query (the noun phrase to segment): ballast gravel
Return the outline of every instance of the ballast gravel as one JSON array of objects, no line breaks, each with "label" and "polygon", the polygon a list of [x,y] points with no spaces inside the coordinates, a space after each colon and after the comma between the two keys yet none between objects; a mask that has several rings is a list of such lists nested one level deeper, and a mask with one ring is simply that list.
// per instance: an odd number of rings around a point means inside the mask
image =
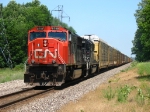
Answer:
[{"label": "ballast gravel", "polygon": [[23,80],[15,80],[13,81],[6,82],[4,83],[0,83],[0,96],[12,93],[19,91],[20,91],[27,88],[31,88],[31,86],[26,85]]},{"label": "ballast gravel", "polygon": [[[61,108],[65,103],[66,105],[69,101],[73,101],[75,102],[85,94],[96,89],[99,85],[107,80],[112,76],[129,67],[130,66],[130,62],[129,64],[124,65],[114,69],[108,71],[100,74],[92,78],[88,79],[73,86],[71,86],[55,93],[51,94],[50,95],[40,99],[34,101],[24,105],[14,110],[9,110],[12,112],[54,112]],[[5,83],[0,84],[0,92],[4,91],[5,89],[8,93],[8,89],[14,91],[14,90],[10,88],[16,88],[21,89],[23,86],[23,88],[27,87],[23,84],[23,80],[16,80],[18,81],[13,81]],[[3,92],[5,93],[0,94],[1,95],[7,93]],[[10,94],[10,91],[9,92]]]}]

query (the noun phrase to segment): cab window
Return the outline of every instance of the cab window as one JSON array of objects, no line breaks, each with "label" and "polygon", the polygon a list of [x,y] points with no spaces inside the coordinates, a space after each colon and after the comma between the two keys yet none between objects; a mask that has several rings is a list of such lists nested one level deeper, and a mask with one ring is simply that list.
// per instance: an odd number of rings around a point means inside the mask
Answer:
[{"label": "cab window", "polygon": [[30,32],[30,41],[31,41],[37,38],[46,38],[46,32]]},{"label": "cab window", "polygon": [[48,35],[48,37],[53,38],[58,38],[64,41],[67,40],[67,37],[65,32],[49,32]]}]

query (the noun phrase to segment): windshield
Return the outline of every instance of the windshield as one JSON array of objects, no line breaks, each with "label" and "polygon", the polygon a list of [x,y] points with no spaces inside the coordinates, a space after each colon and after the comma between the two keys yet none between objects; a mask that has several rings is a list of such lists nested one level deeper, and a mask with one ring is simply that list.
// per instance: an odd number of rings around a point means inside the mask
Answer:
[{"label": "windshield", "polygon": [[65,41],[66,39],[66,33],[64,32],[49,32],[48,35],[48,37],[55,38],[59,38]]},{"label": "windshield", "polygon": [[30,32],[30,41],[31,41],[37,38],[45,38],[46,36],[46,32]]}]

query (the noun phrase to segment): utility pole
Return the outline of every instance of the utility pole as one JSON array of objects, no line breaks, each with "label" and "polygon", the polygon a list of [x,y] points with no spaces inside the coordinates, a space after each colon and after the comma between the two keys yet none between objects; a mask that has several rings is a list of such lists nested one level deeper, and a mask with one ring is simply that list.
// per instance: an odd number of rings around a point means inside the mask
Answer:
[{"label": "utility pole", "polygon": [[0,5],[0,52],[3,56],[3,57],[5,60],[8,66],[11,68],[13,67],[11,59],[11,56],[9,50],[9,44],[6,37],[6,30],[4,26],[4,22],[2,14],[2,11],[3,7],[1,3]]},{"label": "utility pole", "polygon": [[[69,22],[70,21],[70,17],[65,13],[63,9],[63,5],[59,5],[51,11],[51,15],[53,11],[57,11],[58,13],[58,18],[60,21],[61,23],[62,21],[62,19],[65,18],[69,18]],[[64,12],[66,16],[63,16],[63,14]]]}]

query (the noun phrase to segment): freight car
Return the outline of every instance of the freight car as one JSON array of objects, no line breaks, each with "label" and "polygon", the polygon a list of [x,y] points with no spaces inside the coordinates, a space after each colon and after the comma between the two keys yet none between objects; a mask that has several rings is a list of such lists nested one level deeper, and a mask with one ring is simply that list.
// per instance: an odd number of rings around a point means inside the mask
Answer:
[{"label": "freight car", "polygon": [[94,58],[94,45],[92,41],[84,39],[77,35],[72,33],[67,29],[60,26],[39,26],[32,28],[28,33],[28,58],[26,66],[26,71],[24,75],[24,82],[26,83],[39,85],[43,86],[48,85],[54,86],[58,86],[62,85],[65,81],[70,81],[81,77],[85,77],[92,73],[95,73],[98,69],[98,63]]},{"label": "freight car", "polygon": [[95,73],[98,73],[101,68],[105,68],[115,66],[117,66],[130,62],[130,58],[126,56],[119,51],[115,49],[110,46],[105,42],[101,40],[98,36],[94,35],[87,35],[80,37],[79,35],[71,33],[69,30],[60,26],[39,26],[32,28],[28,33],[28,58],[26,66],[26,71],[24,75],[24,82],[28,84],[46,86],[44,85],[53,86],[60,86],[67,81],[71,81],[82,77],[86,77]]}]

